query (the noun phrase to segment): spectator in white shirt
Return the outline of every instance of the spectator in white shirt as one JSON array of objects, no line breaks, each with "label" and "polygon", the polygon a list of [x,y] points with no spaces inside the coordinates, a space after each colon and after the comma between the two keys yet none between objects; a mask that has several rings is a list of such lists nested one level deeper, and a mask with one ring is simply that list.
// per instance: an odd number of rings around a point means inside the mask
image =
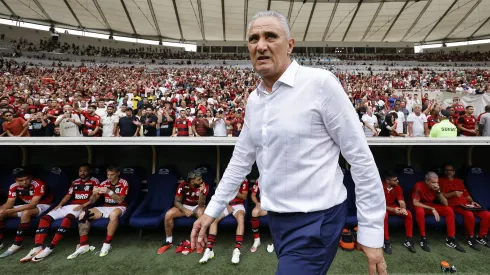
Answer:
[{"label": "spectator in white shirt", "polygon": [[80,132],[80,128],[81,122],[80,118],[77,114],[73,114],[73,110],[71,106],[66,104],[63,108],[64,114],[59,116],[58,117],[55,122],[55,126],[59,126],[60,136],[63,137],[77,137],[81,136]]},{"label": "spectator in white shirt", "polygon": [[[233,155],[220,183],[205,212],[194,224],[191,237],[192,248],[202,248],[205,244],[207,230],[213,221],[222,214],[229,203],[237,194],[238,188],[256,161],[260,172],[261,207],[269,213],[269,224],[276,253],[279,260],[277,274],[325,274],[334,259],[347,214],[346,203],[347,192],[343,182],[343,174],[338,162],[340,151],[351,166],[351,173],[356,186],[356,204],[358,208],[358,227],[357,240],[368,259],[369,274],[386,274],[386,264],[383,257],[385,202],[381,179],[356,113],[338,79],[329,71],[301,66],[290,58],[294,45],[286,18],[278,12],[268,11],[256,14],[248,27],[248,48],[254,69],[262,79],[255,91],[249,95],[244,125],[235,147]],[[297,104],[300,102],[315,102],[312,104]]]},{"label": "spectator in white shirt", "polygon": [[105,103],[103,100],[101,100],[98,102],[98,106],[95,112],[98,116],[102,118],[103,117],[107,115],[107,113]]},{"label": "spectator in white shirt", "polygon": [[213,127],[214,136],[217,137],[227,137],[227,133],[225,116],[223,112],[223,109],[219,108],[217,113],[211,125],[211,127]]},{"label": "spectator in white shirt", "polygon": [[118,122],[119,124],[119,118],[118,116],[114,114],[114,107],[113,105],[109,105],[106,110],[107,114],[103,117],[101,117],[102,132],[102,136],[105,137],[112,137],[116,136],[117,132],[116,133],[117,127]]},{"label": "spectator in white shirt", "polygon": [[377,117],[373,115],[373,110],[371,106],[370,105],[367,109],[366,113],[362,116],[363,127],[366,137],[371,137],[376,136],[378,135],[377,126]]},{"label": "spectator in white shirt", "polygon": [[427,119],[426,115],[421,111],[422,109],[421,105],[415,105],[413,109],[414,109],[414,112],[413,112],[409,115],[407,119],[408,123],[408,135],[411,137],[427,137],[429,132],[428,128]]}]

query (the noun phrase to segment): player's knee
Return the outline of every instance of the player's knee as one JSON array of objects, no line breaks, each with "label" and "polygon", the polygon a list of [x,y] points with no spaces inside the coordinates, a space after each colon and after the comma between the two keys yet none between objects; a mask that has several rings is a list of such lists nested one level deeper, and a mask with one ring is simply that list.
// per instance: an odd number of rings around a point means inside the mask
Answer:
[{"label": "player's knee", "polygon": [[110,213],[109,217],[110,221],[113,221],[118,220],[119,216],[120,216],[118,211],[114,211]]},{"label": "player's knee", "polygon": [[79,220],[83,220],[85,216],[85,212],[81,212],[79,216]]},{"label": "player's knee", "polygon": [[412,214],[410,210],[406,210],[407,212],[407,216],[406,214],[407,219],[412,219]]},{"label": "player's knee", "polygon": [[445,206],[444,208],[444,212],[447,213],[447,216],[454,216],[454,212],[452,208],[448,206]]},{"label": "player's knee", "polygon": [[167,211],[165,215],[165,221],[169,221],[174,219],[175,212],[171,209]]},{"label": "player's knee", "polygon": [[31,215],[31,214],[29,210],[25,210],[21,212],[21,219],[29,219]]},{"label": "player's knee", "polygon": [[237,223],[241,224],[245,224],[244,223],[245,216],[243,211],[239,211],[238,213],[237,211],[235,218],[236,216]]},{"label": "player's knee", "polygon": [[260,209],[256,208],[255,207],[252,211],[252,217],[259,217],[260,213]]},{"label": "player's knee", "polygon": [[422,215],[423,217],[425,214],[425,212],[424,208],[420,207],[414,207],[414,209],[416,216]]}]

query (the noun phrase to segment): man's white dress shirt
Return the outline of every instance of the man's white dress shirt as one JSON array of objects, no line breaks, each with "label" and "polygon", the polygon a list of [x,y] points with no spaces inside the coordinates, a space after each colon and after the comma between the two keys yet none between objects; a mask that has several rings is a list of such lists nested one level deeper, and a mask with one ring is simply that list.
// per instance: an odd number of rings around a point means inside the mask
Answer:
[{"label": "man's white dress shirt", "polygon": [[301,66],[294,60],[288,68],[273,86],[271,94],[266,91],[263,83],[260,83],[256,90],[250,94],[243,128],[234,149],[233,155],[212,199],[204,212],[208,215],[217,218],[236,195],[243,179],[250,173],[253,163],[257,162],[260,174],[261,206],[263,210],[284,213],[321,211],[340,204],[346,200],[347,192],[343,184],[343,173],[338,163],[340,151],[351,167],[351,173],[356,186],[356,203],[358,211],[358,242],[369,247],[382,247],[384,239],[383,227],[386,208],[382,183],[373,157],[362,129],[359,124],[359,118],[337,78],[331,73],[325,70]]}]

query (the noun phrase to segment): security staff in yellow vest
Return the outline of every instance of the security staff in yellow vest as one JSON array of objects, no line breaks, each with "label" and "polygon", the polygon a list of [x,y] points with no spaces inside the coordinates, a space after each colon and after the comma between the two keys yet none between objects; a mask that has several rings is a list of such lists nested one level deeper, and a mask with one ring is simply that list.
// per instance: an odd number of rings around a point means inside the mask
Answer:
[{"label": "security staff in yellow vest", "polygon": [[430,133],[430,137],[457,137],[457,127],[449,121],[449,117],[451,116],[450,112],[446,110],[442,110],[440,113],[440,123],[435,124],[431,129]]}]

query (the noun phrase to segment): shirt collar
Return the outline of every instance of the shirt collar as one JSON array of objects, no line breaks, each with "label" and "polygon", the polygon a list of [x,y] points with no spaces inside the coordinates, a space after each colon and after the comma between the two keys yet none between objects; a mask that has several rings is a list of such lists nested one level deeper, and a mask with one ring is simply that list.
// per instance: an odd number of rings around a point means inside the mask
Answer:
[{"label": "shirt collar", "polygon": [[[276,82],[275,84],[274,82],[273,90],[275,90],[276,83],[280,82],[281,83],[285,84],[291,87],[294,87],[294,83],[296,74],[300,66],[296,61],[297,60],[293,60],[290,64],[286,70]],[[258,90],[262,92],[266,92],[264,85],[262,80],[258,86]]]}]

